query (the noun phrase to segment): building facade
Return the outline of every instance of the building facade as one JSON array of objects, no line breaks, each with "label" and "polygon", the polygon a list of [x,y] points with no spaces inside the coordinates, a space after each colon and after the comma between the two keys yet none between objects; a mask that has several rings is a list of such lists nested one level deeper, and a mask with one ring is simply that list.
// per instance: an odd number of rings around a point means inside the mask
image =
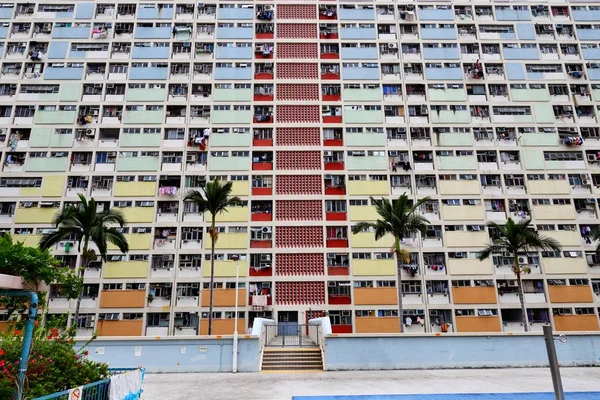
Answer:
[{"label": "building facade", "polygon": [[[0,228],[29,245],[36,245],[58,210],[81,194],[97,199],[100,209],[115,207],[125,213],[131,253],[123,255],[111,248],[107,263],[96,261],[86,271],[79,333],[122,336],[207,334],[210,245],[206,219],[184,198],[186,191],[214,178],[230,182],[244,204],[218,216],[214,334],[233,333],[236,271],[239,267],[239,331],[245,332],[258,315],[291,324],[327,314],[336,333],[397,333],[401,319],[407,332],[508,332],[524,330],[510,258],[500,254],[480,263],[475,256],[491,238],[485,222],[532,218],[535,228],[563,243],[564,251],[521,254],[518,259],[532,269],[523,279],[527,311],[533,331],[549,322],[558,330],[599,330],[600,262],[590,235],[598,224],[600,173],[600,7],[592,2],[503,2],[317,1],[305,0],[189,2],[85,1],[1,2],[0,6],[0,115],[2,166],[0,177]],[[405,193],[415,200],[429,195],[433,200],[420,210],[432,223],[426,234],[402,241],[410,256],[403,260],[401,283],[390,251],[391,237],[375,241],[373,232],[350,233],[353,223],[378,218],[368,196],[392,198]],[[50,314],[64,315],[75,306],[53,285],[49,297]],[[74,268],[80,263],[76,244],[66,240],[53,250],[58,258]],[[396,286],[402,284],[404,315],[398,315]]]}]

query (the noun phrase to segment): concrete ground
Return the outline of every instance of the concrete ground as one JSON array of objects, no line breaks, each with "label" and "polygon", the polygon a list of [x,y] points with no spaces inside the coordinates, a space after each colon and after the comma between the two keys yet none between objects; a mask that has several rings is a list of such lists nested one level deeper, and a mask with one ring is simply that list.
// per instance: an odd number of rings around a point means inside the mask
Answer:
[{"label": "concrete ground", "polygon": [[[497,393],[552,392],[552,382],[548,368],[521,368],[517,369],[472,369],[436,370],[369,371],[294,373],[234,373],[146,374],[142,400],[195,400],[200,399],[223,400],[289,400],[294,396],[402,394],[475,393]],[[561,372],[565,391],[600,392],[600,368],[562,368]]]}]

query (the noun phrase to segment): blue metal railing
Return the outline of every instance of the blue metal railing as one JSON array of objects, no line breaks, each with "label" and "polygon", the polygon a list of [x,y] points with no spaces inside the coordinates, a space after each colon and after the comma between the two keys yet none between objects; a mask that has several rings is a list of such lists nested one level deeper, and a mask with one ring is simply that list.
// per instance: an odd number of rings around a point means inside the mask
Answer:
[{"label": "blue metal railing", "polygon": [[[83,386],[83,388],[80,400],[109,400],[109,391],[110,379],[100,380]],[[69,400],[69,395],[70,389],[64,391],[36,398],[33,400]],[[111,368],[108,370],[111,375],[115,375],[138,369],[136,368]]]}]

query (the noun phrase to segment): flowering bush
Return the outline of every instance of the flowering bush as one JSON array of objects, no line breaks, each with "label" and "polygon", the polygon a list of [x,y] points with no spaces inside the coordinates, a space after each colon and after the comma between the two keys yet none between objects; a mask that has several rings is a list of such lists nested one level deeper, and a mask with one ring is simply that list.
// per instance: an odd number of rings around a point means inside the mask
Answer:
[{"label": "flowering bush", "polygon": [[[24,398],[30,398],[43,396],[107,378],[108,374],[108,365],[91,361],[86,358],[88,353],[85,348],[89,341],[81,349],[76,349],[71,333],[60,332],[58,328],[43,328],[36,325],[28,366],[24,394]],[[6,332],[0,335],[0,399],[9,399],[13,397],[17,382],[19,363],[23,337],[23,331],[13,327]]]}]

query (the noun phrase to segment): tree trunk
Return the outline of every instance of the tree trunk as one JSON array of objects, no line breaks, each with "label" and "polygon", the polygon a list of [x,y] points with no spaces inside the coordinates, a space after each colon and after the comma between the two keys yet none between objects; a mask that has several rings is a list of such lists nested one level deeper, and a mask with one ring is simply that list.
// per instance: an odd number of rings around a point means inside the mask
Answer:
[{"label": "tree trunk", "polygon": [[398,312],[400,333],[403,333],[404,329],[403,328],[403,297],[401,275],[402,267],[402,263],[400,251],[400,239],[395,237],[395,248],[397,268],[397,282],[398,304]]},{"label": "tree trunk", "polygon": [[529,323],[524,298],[522,283],[520,266],[518,262],[518,258],[515,254],[514,259],[514,266],[515,270],[514,271],[517,279],[518,289],[518,295],[521,307],[522,313],[522,322],[524,327],[524,331],[527,332],[529,331]]},{"label": "tree trunk", "polygon": [[81,279],[82,285],[81,289],[79,293],[76,301],[76,305],[74,315],[74,322],[77,330],[79,328],[78,321],[83,293],[83,281],[85,270],[88,266],[89,262],[88,251],[89,243],[89,239],[84,239],[84,244],[82,256],[82,265],[79,269],[79,278]]},{"label": "tree trunk", "polygon": [[212,316],[213,311],[214,279],[214,267],[215,247],[217,239],[215,229],[216,219],[213,214],[211,222],[211,230],[210,234],[211,238],[211,264],[210,277],[209,300],[209,307],[208,330],[208,335],[212,335]]}]

